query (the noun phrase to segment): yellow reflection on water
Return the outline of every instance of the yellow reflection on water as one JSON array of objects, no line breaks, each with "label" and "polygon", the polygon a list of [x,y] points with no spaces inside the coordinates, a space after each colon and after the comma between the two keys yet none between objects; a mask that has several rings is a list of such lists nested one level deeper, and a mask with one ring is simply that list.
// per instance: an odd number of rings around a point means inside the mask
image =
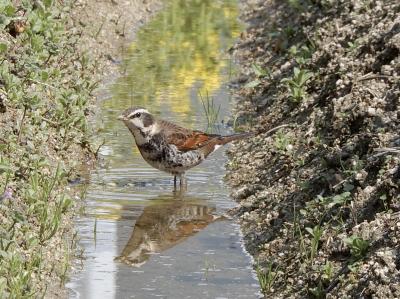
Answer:
[{"label": "yellow reflection on water", "polygon": [[175,115],[190,125],[190,120],[194,110],[199,104],[200,99],[189,95],[196,94],[198,90],[205,91],[212,95],[227,79],[226,71],[228,62],[226,51],[232,44],[234,39],[238,35],[240,30],[237,19],[238,14],[236,1],[230,0],[223,1],[207,0],[167,0],[166,8],[137,33],[136,40],[128,47],[123,67],[126,73],[115,84],[112,91],[113,99],[105,103],[106,108],[123,109],[130,106],[144,106],[155,112],[163,111],[170,115]]}]

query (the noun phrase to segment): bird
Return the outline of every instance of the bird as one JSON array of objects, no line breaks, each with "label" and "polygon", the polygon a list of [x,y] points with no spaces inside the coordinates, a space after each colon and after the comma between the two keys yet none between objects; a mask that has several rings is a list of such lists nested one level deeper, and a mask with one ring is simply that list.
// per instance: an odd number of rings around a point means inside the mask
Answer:
[{"label": "bird", "polygon": [[174,188],[177,189],[177,176],[180,180],[180,188],[186,185],[185,172],[201,163],[212,153],[222,146],[230,142],[250,137],[254,135],[252,132],[240,133],[224,136],[217,134],[209,134],[202,131],[188,129],[168,121],[158,118],[142,107],[132,107],[125,110],[118,118],[122,121],[132,134],[143,159],[151,166],[157,169],[168,173],[174,175]]}]

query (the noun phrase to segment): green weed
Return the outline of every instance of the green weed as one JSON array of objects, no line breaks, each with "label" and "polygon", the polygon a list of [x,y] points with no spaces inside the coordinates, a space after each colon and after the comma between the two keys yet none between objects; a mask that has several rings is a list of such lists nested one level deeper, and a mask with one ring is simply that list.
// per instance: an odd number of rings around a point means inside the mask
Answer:
[{"label": "green weed", "polygon": [[274,146],[276,149],[278,151],[282,153],[291,152],[291,146],[294,142],[293,138],[289,135],[285,133],[284,132],[283,130],[279,130],[275,135],[274,142]]},{"label": "green weed", "polygon": [[304,9],[303,5],[303,1],[299,0],[287,0],[288,3],[290,7],[296,10],[297,11],[302,11]]},{"label": "green weed", "polygon": [[306,99],[308,95],[306,91],[306,85],[307,81],[311,79],[314,75],[312,72],[305,70],[300,70],[299,68],[295,67],[294,69],[294,73],[292,77],[293,78],[285,78],[280,81],[283,83],[285,83],[287,88],[290,93],[290,97],[293,102],[300,102]]},{"label": "green weed", "polygon": [[272,262],[271,261],[268,265],[267,269],[265,270],[262,269],[259,264],[257,264],[256,269],[257,278],[258,278],[260,285],[261,290],[263,294],[265,294],[269,292],[274,284],[279,274],[279,266],[273,268]]},{"label": "green weed", "polygon": [[356,52],[355,51],[360,45],[360,40],[357,40],[353,41],[349,41],[347,44],[348,48],[345,50],[350,53],[352,52]]},{"label": "green weed", "polygon": [[349,160],[349,163],[345,164],[341,161],[341,167],[343,171],[343,173],[347,175],[348,177],[356,174],[361,171],[364,167],[364,161],[361,159],[356,155]]},{"label": "green weed", "polygon": [[299,251],[301,255],[303,261],[308,262],[309,256],[307,247],[306,242],[301,228],[298,224],[296,227],[298,235],[299,245]]},{"label": "green weed", "polygon": [[343,240],[349,246],[352,256],[354,260],[358,260],[364,258],[368,251],[370,244],[370,242],[361,238],[356,235],[354,235]]},{"label": "green weed", "polygon": [[251,67],[256,77],[255,79],[249,82],[245,85],[245,88],[252,88],[256,87],[261,84],[263,78],[268,77],[266,78],[272,79],[272,75],[270,70],[266,68],[263,68],[257,64],[253,63]]},{"label": "green weed", "polygon": [[312,236],[311,243],[311,247],[309,251],[309,257],[312,263],[317,253],[319,245],[319,242],[322,236],[323,232],[323,228],[319,225],[318,225],[313,228],[307,227],[305,228],[308,233]]},{"label": "green weed", "polygon": [[327,261],[324,266],[323,268],[322,277],[325,281],[329,281],[328,282],[332,280],[334,273],[334,268],[332,263],[328,261]]},{"label": "green weed", "polygon": [[326,298],[326,294],[321,280],[319,280],[317,286],[313,288],[309,288],[309,293],[310,291],[311,298],[320,299]]},{"label": "green weed", "polygon": [[308,62],[311,58],[314,51],[314,50],[311,46],[303,45],[300,47],[296,45],[289,47],[289,55],[293,58],[294,58],[298,65],[301,66],[302,66]]},{"label": "green weed", "polygon": [[317,205],[323,206],[325,209],[329,209],[336,205],[342,206],[342,205],[346,204],[351,197],[351,193],[347,191],[333,196],[323,197],[322,195],[318,195],[315,199],[314,203]]},{"label": "green weed", "polygon": [[320,275],[320,276],[317,281],[317,284],[313,283],[315,287],[309,287],[308,290],[309,293],[311,298],[319,299],[322,298],[326,298],[326,292],[324,286],[325,284],[325,286],[331,282],[334,276],[334,267],[332,263],[328,261],[327,261],[323,267],[318,271]]}]

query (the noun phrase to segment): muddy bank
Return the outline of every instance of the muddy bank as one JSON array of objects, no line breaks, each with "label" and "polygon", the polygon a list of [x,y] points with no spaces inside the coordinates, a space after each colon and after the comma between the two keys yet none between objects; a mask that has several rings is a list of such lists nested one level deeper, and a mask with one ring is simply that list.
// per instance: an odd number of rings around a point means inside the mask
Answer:
[{"label": "muddy bank", "polygon": [[100,59],[97,69],[96,75],[102,80],[107,76],[112,77],[118,73],[118,67],[125,52],[125,48],[128,42],[132,41],[138,28],[145,23],[162,7],[162,0],[114,1],[104,1],[80,0],[75,2],[74,8],[70,16],[69,21],[72,27],[81,29],[82,33],[80,41],[80,47],[81,51],[86,52],[93,57]]},{"label": "muddy bank", "polygon": [[[396,1],[272,1],[243,1],[243,19],[250,24],[233,50],[242,70],[237,82],[236,96],[238,100],[235,123],[239,128],[261,132],[257,137],[240,143],[231,150],[227,177],[235,190],[233,196],[241,204],[237,211],[245,237],[246,246],[259,262],[258,272],[261,286],[266,297],[282,298],[287,297],[335,298],[358,297],[392,298],[400,296],[399,278],[400,262],[399,241],[400,233],[399,220],[400,202],[399,135],[400,57],[400,4]],[[283,124],[292,124],[271,136],[261,133]]]},{"label": "muddy bank", "polygon": [[[145,4],[137,2],[130,4],[116,2],[80,1],[10,1],[0,3],[0,211],[0,297],[24,298],[45,296],[49,297],[64,296],[60,289],[68,278],[71,261],[75,253],[76,236],[71,221],[78,211],[79,201],[83,194],[72,193],[69,184],[79,181],[78,165],[94,161],[97,148],[95,130],[89,124],[93,118],[96,100],[94,94],[104,73],[112,72],[111,64],[123,40],[153,12],[156,1],[149,1]],[[108,17],[98,18],[99,14]],[[120,20],[124,24],[122,30]]]}]

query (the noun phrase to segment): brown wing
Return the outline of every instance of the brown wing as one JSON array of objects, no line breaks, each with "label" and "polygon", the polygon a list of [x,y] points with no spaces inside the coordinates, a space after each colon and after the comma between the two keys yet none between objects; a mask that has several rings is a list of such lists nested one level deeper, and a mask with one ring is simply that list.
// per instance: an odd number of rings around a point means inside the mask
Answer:
[{"label": "brown wing", "polygon": [[173,144],[181,151],[186,151],[195,150],[200,148],[208,144],[212,140],[221,135],[209,134],[199,131],[193,131],[163,120],[160,121],[162,128],[163,133],[168,143]]}]

